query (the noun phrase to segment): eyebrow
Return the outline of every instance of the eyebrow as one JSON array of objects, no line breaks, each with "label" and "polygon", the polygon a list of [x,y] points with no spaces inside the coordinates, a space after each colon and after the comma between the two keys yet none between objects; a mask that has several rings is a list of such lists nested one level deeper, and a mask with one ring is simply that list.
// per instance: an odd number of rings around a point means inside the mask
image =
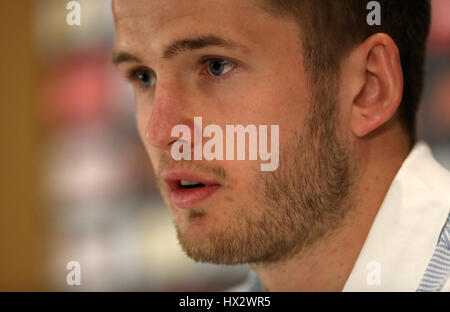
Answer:
[{"label": "eyebrow", "polygon": [[[206,47],[213,46],[227,47],[228,48],[243,47],[243,46],[233,41],[222,38],[215,35],[207,35],[205,36],[201,36],[194,38],[183,39],[179,39],[170,44],[164,51],[162,55],[162,59],[172,59],[183,52],[201,49]],[[129,53],[125,52],[117,52],[113,54],[113,64],[117,65],[124,62],[135,62],[142,63],[141,59]]]},{"label": "eyebrow", "polygon": [[142,63],[141,59],[129,53],[125,52],[115,52],[113,55],[112,59],[112,63],[115,65],[126,62],[133,62]]},{"label": "eyebrow", "polygon": [[240,46],[240,45],[231,40],[227,40],[217,36],[213,35],[209,35],[205,36],[201,36],[196,38],[188,39],[183,39],[177,40],[168,46],[163,54],[162,59],[171,59],[180,54],[184,52],[192,50],[196,50],[211,46],[216,46],[232,48]]}]

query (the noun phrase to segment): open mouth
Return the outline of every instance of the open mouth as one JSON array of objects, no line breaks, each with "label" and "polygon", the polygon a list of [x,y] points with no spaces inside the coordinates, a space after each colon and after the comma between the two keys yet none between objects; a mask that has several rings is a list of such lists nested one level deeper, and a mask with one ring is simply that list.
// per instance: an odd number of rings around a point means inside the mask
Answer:
[{"label": "open mouth", "polygon": [[187,189],[192,188],[203,187],[206,185],[204,184],[196,181],[188,180],[180,180],[179,183],[180,187],[183,188]]},{"label": "open mouth", "polygon": [[179,208],[189,208],[200,204],[215,193],[221,185],[216,181],[211,180],[183,172],[165,172],[162,176],[166,184],[170,190],[171,198],[172,202]]}]

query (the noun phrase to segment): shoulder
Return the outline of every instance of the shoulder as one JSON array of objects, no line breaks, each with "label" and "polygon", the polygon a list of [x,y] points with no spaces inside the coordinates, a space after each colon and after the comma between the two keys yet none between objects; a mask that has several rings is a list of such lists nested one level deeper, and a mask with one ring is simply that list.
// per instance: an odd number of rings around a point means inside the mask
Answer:
[{"label": "shoulder", "polygon": [[449,215],[439,237],[439,241],[432,257],[423,276],[417,291],[441,291],[450,292],[450,215]]},{"label": "shoulder", "polygon": [[429,146],[424,142],[418,142],[412,150],[399,171],[399,175],[406,181],[417,184],[417,185],[428,193],[434,195],[434,198],[440,201],[445,201],[450,208],[450,171],[441,165],[434,157]]}]

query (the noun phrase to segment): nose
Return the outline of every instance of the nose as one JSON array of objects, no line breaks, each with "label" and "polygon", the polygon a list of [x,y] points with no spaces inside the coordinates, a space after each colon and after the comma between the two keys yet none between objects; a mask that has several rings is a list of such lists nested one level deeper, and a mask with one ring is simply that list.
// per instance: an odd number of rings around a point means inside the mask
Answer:
[{"label": "nose", "polygon": [[162,150],[169,150],[171,146],[178,138],[176,137],[172,137],[171,134],[173,127],[180,124],[188,126],[191,130],[192,134],[193,121],[189,119],[187,113],[189,105],[188,101],[189,99],[184,89],[179,84],[173,83],[166,83],[160,82],[155,88],[153,107],[152,111],[147,123],[145,138],[152,147]]}]

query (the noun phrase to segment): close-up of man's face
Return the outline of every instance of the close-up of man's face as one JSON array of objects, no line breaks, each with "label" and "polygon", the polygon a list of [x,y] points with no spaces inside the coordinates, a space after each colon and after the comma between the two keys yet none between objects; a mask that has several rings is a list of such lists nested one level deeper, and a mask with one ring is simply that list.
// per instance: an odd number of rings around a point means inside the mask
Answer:
[{"label": "close-up of man's face", "polygon": [[[312,86],[305,65],[299,24],[292,18],[278,16],[263,9],[258,1],[203,0],[195,1],[169,0],[165,1],[117,0],[112,2],[116,29],[114,60],[121,73],[132,82],[136,98],[138,131],[153,164],[162,194],[173,215],[179,241],[184,251],[194,260],[226,264],[280,261],[296,253],[339,225],[352,206],[348,191],[356,170],[351,163],[351,139],[341,121],[339,83],[331,76],[319,85]],[[194,134],[194,117],[202,117],[203,125],[215,124],[226,130],[226,125],[279,125],[279,165],[274,171],[260,171],[261,160],[185,160],[174,160],[170,150],[179,137],[172,137],[172,129],[177,125],[187,125]],[[189,144],[196,145],[193,135]]]},{"label": "close-up of man's face", "polygon": [[[299,301],[296,292],[450,292],[450,44],[450,0],[25,0],[3,2],[3,46],[2,83],[4,151],[1,215],[0,291],[154,292],[150,304],[174,310],[244,306],[282,311],[280,304],[294,305]],[[278,300],[278,292],[293,293]],[[205,294],[225,291],[227,295]]]},{"label": "close-up of man's face", "polygon": [[[2,202],[0,261],[0,291],[123,291],[156,292],[151,304],[169,310],[226,308],[234,306],[262,307],[282,312],[281,303],[292,306],[299,302],[295,292],[450,292],[450,23],[450,0],[28,0],[3,2],[4,61],[2,102],[6,104],[2,124],[7,138],[4,148]],[[277,300],[278,292],[290,292],[289,298]],[[206,295],[223,290],[227,295]]]}]

